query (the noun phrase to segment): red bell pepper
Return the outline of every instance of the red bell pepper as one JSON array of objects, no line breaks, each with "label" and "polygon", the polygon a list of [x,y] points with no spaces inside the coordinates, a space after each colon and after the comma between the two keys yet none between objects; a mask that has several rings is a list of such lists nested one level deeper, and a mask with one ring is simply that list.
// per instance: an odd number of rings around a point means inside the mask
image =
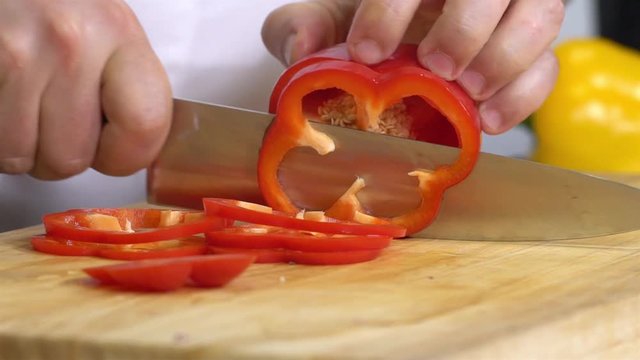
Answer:
[{"label": "red bell pepper", "polygon": [[47,234],[54,237],[77,241],[116,244],[127,244],[146,243],[167,240],[177,239],[222,228],[227,226],[231,223],[225,219],[207,216],[202,211],[180,210],[145,209],[109,208],[99,209],[77,209],[45,215],[43,221]]},{"label": "red bell pepper", "polygon": [[[416,45],[401,45],[389,60],[372,66],[362,65],[351,60],[343,44],[302,60],[291,67],[281,76],[272,93],[270,111],[277,115],[265,135],[260,152],[258,166],[258,180],[263,196],[271,207],[289,214],[301,211],[289,198],[278,179],[278,168],[288,151],[296,147],[307,146],[324,155],[336,150],[334,141],[327,135],[309,126],[309,119],[355,128],[459,147],[461,152],[453,164],[439,166],[433,170],[416,169],[407,175],[417,177],[421,196],[420,205],[404,214],[399,214],[386,220],[406,228],[408,234],[417,232],[430,224],[436,217],[443,194],[450,187],[465,179],[471,172],[477,160],[480,148],[480,127],[475,103],[456,83],[443,80],[420,66],[416,59]],[[380,219],[367,213],[360,204],[356,193],[366,184],[362,182],[354,186],[327,211],[328,215],[342,219],[376,224]]]},{"label": "red bell pepper", "polygon": [[240,225],[206,233],[207,244],[218,247],[260,249],[284,249],[315,252],[329,252],[363,250],[374,250],[388,247],[392,239],[388,236],[370,235],[336,235],[301,231],[268,226],[250,225]]},{"label": "red bell pepper", "polygon": [[303,251],[284,249],[258,249],[236,248],[211,246],[210,251],[215,254],[246,254],[255,256],[255,263],[292,263],[304,265],[344,265],[364,262],[373,260],[380,256],[382,249],[323,252]]},{"label": "red bell pepper", "polygon": [[191,264],[185,261],[167,261],[163,258],[162,261],[156,260],[143,260],[83,269],[88,275],[99,281],[104,285],[117,285],[131,290],[142,291],[170,291],[175,290],[185,285],[189,278],[191,270]]},{"label": "red bell pepper", "polygon": [[369,235],[375,235],[395,237],[403,237],[407,231],[403,227],[388,223],[364,224],[342,221],[327,217],[322,214],[308,213],[300,217],[296,215],[290,215],[276,211],[269,207],[257,204],[236,200],[213,198],[203,198],[203,204],[207,215],[257,224],[275,226],[291,229],[334,234]]},{"label": "red bell pepper", "polygon": [[31,244],[33,249],[39,252],[55,255],[66,256],[96,256],[99,250],[96,246],[91,246],[94,243],[86,243],[90,246],[84,246],[83,244],[77,244],[70,240],[56,238],[46,235],[36,235],[31,238]]},{"label": "red bell pepper", "polygon": [[255,261],[255,256],[251,254],[229,254],[227,255],[214,255],[194,257],[191,263],[192,267],[190,275],[190,280],[195,286],[204,287],[220,287],[225,285],[242,273]]},{"label": "red bell pepper", "polygon": [[57,238],[47,235],[34,235],[31,240],[32,247],[37,251],[54,255],[69,256],[92,256],[120,260],[133,260],[189,256],[205,254],[207,250],[204,238],[195,236],[173,240],[168,240],[148,243],[128,244],[112,244],[85,242]]},{"label": "red bell pepper", "polygon": [[186,285],[192,285],[202,287],[216,287],[223,286],[242,273],[254,261],[255,256],[248,254],[229,254],[227,255],[209,255],[193,256],[170,259],[141,260],[111,265],[87,268],[83,269],[86,273],[104,285],[118,285],[128,289],[140,291],[170,291]]}]

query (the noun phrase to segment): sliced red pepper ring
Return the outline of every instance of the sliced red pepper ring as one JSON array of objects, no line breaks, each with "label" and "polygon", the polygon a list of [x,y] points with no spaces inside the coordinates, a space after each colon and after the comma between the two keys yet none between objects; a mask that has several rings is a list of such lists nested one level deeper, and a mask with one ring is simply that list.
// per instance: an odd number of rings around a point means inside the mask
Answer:
[{"label": "sliced red pepper ring", "polygon": [[388,223],[368,224],[362,224],[353,222],[341,221],[327,217],[318,212],[302,213],[304,218],[276,211],[266,206],[237,200],[214,198],[203,198],[203,204],[207,215],[215,216],[257,224],[275,226],[290,229],[333,234],[370,235],[390,236],[396,238],[403,237],[407,231],[404,227]]},{"label": "sliced red pepper ring", "polygon": [[43,221],[47,234],[56,237],[71,240],[100,243],[119,244],[127,244],[144,243],[181,238],[222,228],[231,224],[225,219],[207,216],[201,211],[179,210],[150,209],[102,208],[100,209],[77,209],[45,215]]},{"label": "sliced red pepper ring", "polygon": [[184,257],[172,259],[164,259],[142,260],[83,269],[87,274],[105,285],[118,285],[128,289],[140,291],[171,291],[186,285],[193,285],[201,287],[217,287],[225,285],[243,272],[254,261],[255,256],[248,254],[230,254],[226,255],[205,255]]},{"label": "sliced red pepper ring", "polygon": [[[415,45],[402,45],[390,60],[373,66],[368,66],[351,61],[342,50],[327,51],[302,61],[285,72],[272,93],[271,111],[276,113],[276,117],[265,134],[258,161],[258,182],[267,203],[275,209],[291,214],[299,212],[300,208],[290,200],[278,178],[279,167],[285,156],[291,149],[304,146],[313,148],[321,156],[336,150],[334,141],[324,133],[314,129],[309,123],[308,105],[304,101],[310,101],[316,108],[319,101],[314,96],[326,101],[325,97],[343,93],[352,97],[353,112],[348,124],[335,123],[364,130],[380,132],[459,147],[460,152],[456,162],[433,169],[416,169],[407,175],[417,177],[421,201],[419,206],[403,214],[399,214],[385,220],[407,228],[407,234],[418,232],[430,224],[436,217],[444,192],[467,177],[476,163],[480,148],[480,128],[475,103],[456,83],[443,80],[417,64]],[[357,191],[364,186],[364,182],[353,187],[328,210],[327,214],[344,220],[376,223],[376,216],[365,211],[357,196]],[[411,117],[411,121],[395,124],[385,116],[386,109],[392,109],[401,102],[403,114]],[[435,110],[427,111],[416,105],[415,99]],[[406,131],[394,131],[398,126]],[[339,98],[335,101],[341,102],[345,98]]]},{"label": "sliced red pepper ring", "polygon": [[126,244],[112,244],[83,242],[58,238],[47,235],[36,235],[31,238],[31,243],[33,248],[40,252],[56,255],[67,256],[93,256],[119,260],[133,260],[176,257],[206,254],[205,238],[195,236],[173,240],[167,240],[148,243]]},{"label": "sliced red pepper ring", "polygon": [[103,249],[99,252],[98,256],[105,258],[117,260],[136,260],[149,259],[172,258],[200,255],[206,254],[206,247],[203,243],[201,238],[197,237],[191,237],[192,240],[182,239],[162,241],[173,244],[161,245],[166,247],[150,248],[138,248],[133,246],[128,249]]},{"label": "sliced red pepper ring", "polygon": [[383,249],[360,250],[348,251],[320,252],[301,251],[285,249],[257,249],[235,248],[212,246],[209,250],[215,254],[249,254],[255,257],[255,263],[292,263],[304,265],[342,265],[360,263],[370,261],[379,257]]},{"label": "sliced red pepper ring", "polygon": [[318,252],[327,252],[382,249],[388,247],[392,239],[388,236],[370,235],[334,235],[293,230],[275,227],[255,225],[240,225],[212,232],[205,233],[208,245],[218,247],[264,249],[282,248],[292,250]]},{"label": "sliced red pepper ring", "polygon": [[76,244],[75,242],[68,240],[56,238],[46,235],[36,235],[31,237],[31,244],[33,249],[39,252],[56,255],[65,256],[96,256],[99,251],[98,247],[93,245],[93,243],[85,243],[88,245],[80,244]]}]

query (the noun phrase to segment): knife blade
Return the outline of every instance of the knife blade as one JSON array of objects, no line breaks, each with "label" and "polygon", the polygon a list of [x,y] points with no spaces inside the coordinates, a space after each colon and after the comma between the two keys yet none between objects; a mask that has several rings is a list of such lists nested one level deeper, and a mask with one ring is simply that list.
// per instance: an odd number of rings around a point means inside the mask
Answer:
[{"label": "knife blade", "polygon": [[[490,240],[553,240],[579,238],[627,232],[640,228],[640,190],[623,184],[572,171],[514,158],[482,153],[471,175],[463,182],[449,189],[445,194],[440,212],[436,220],[416,236],[439,239]],[[258,153],[264,132],[274,116],[269,114],[175,98],[172,128],[163,150],[147,172],[147,196],[150,203],[201,208],[201,197],[222,197],[264,203],[257,184],[256,172]],[[364,205],[379,215],[389,216],[403,212],[418,204],[417,180],[405,174],[417,168],[431,169],[456,160],[459,150],[455,148],[317,123],[312,123],[314,127],[332,137],[336,143],[336,151],[322,157],[309,148],[295,148],[285,158],[279,171],[279,177],[291,199],[302,208],[319,209],[328,207],[351,185],[356,176],[364,177],[367,187],[358,194]]]}]

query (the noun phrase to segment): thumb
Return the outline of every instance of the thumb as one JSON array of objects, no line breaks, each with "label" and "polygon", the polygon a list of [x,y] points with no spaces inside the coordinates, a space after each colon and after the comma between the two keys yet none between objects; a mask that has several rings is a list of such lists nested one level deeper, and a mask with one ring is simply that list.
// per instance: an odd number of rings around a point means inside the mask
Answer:
[{"label": "thumb", "polygon": [[280,7],[269,14],[265,20],[262,29],[262,39],[269,52],[287,66],[301,58],[337,43],[345,41],[357,4],[356,0],[318,0],[290,4]]}]

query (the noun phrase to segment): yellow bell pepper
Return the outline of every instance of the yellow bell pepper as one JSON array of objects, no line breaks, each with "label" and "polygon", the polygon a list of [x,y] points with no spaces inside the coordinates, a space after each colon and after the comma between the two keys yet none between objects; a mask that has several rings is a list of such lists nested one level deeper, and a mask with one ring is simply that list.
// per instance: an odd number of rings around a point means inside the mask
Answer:
[{"label": "yellow bell pepper", "polygon": [[533,126],[537,139],[537,148],[534,155],[534,159],[541,162],[582,171],[604,173],[640,173],[640,53],[608,40],[597,38],[570,40],[560,45],[555,49],[560,65],[560,69],[558,81],[551,95],[533,117]]}]

